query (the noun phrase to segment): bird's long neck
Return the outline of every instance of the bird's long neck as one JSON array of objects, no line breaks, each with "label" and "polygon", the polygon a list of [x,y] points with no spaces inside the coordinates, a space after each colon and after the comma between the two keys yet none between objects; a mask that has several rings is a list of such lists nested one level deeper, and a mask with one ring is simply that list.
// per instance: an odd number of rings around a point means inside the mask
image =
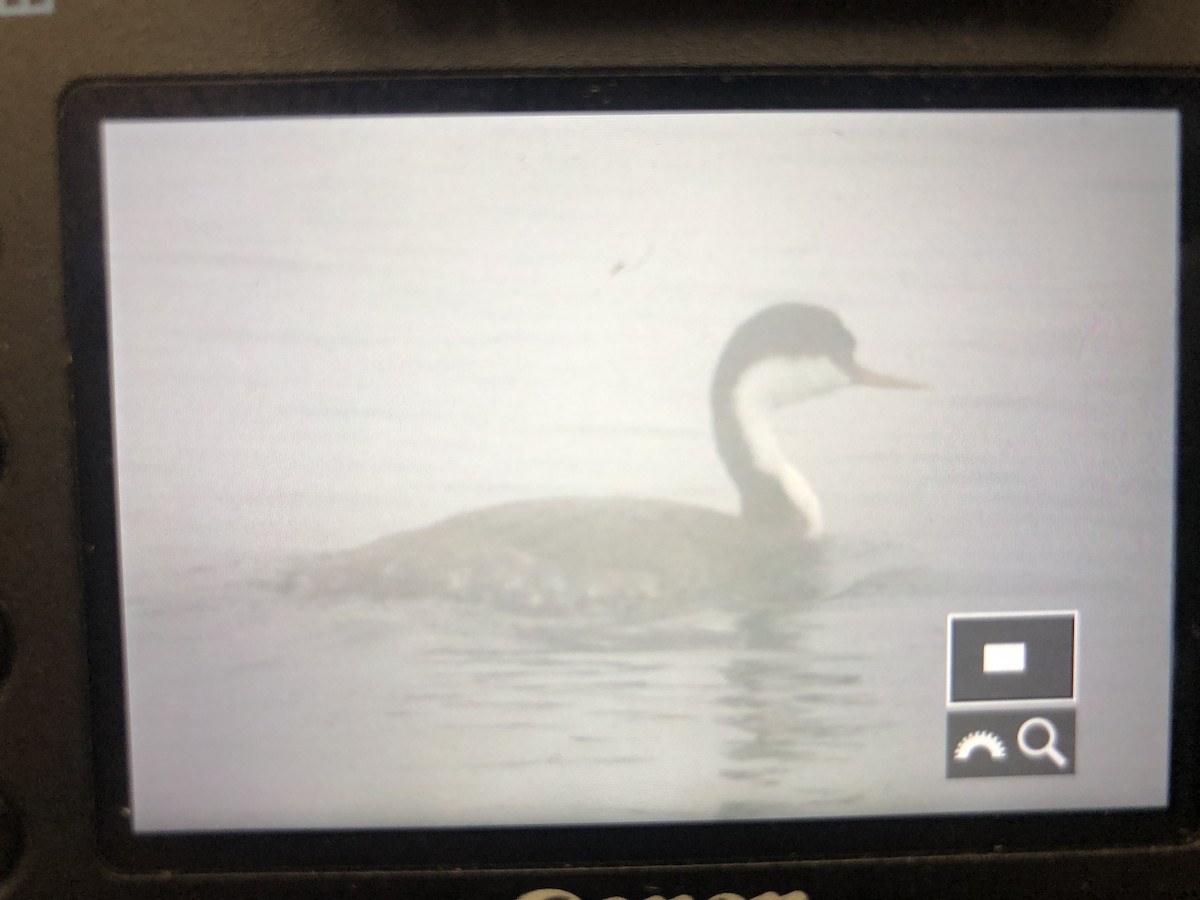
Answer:
[{"label": "bird's long neck", "polygon": [[786,457],[773,426],[770,413],[781,399],[772,395],[773,361],[767,360],[747,369],[719,366],[712,388],[711,400],[716,444],[720,456],[741,497],[742,517],[749,525],[777,530],[795,528],[808,538],[818,536],[825,526],[819,499],[803,475]]}]

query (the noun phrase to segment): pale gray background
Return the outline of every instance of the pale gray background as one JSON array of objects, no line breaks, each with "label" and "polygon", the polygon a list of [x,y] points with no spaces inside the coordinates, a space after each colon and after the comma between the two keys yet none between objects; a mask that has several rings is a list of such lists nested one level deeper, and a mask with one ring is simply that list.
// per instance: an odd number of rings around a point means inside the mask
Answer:
[{"label": "pale gray background", "polygon": [[[684,818],[1151,805],[1165,802],[1168,715],[1176,134],[1170,114],[1061,114],[638,116],[112,124],[106,130],[118,461],[130,668],[135,823],[145,829]],[[858,336],[865,363],[931,383],[927,393],[848,391],[781,416],[791,451],[827,502],[834,587],[771,627],[783,646],[767,646],[734,609],[699,609],[598,648],[571,649],[582,623],[528,620],[432,603],[291,603],[257,577],[301,553],[344,547],[502,499],[570,493],[663,496],[732,509],[734,500],[707,437],[707,381],[724,336],[745,316],[771,302],[797,299],[835,308]],[[944,630],[947,611],[1080,608],[1079,775],[1054,781],[944,782]]]}]

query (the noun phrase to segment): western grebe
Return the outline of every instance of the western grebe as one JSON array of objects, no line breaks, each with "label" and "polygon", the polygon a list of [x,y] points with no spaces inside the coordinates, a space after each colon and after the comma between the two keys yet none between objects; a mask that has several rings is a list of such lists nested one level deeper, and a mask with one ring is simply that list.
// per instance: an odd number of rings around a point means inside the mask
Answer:
[{"label": "western grebe", "polygon": [[770,420],[772,410],[854,384],[886,388],[914,388],[916,383],[870,371],[855,361],[855,339],[834,313],[821,307],[794,303],[767,307],[737,327],[720,356],[709,394],[716,449],[741,498],[739,516],[667,500],[639,498],[575,498],[524,500],[463,513],[422,528],[390,536],[353,550],[329,555],[296,576],[306,593],[367,595],[381,597],[461,597],[508,601],[530,606],[594,601],[637,603],[690,596],[773,579],[770,569],[788,570],[824,528],[821,504],[805,476],[787,459]]}]

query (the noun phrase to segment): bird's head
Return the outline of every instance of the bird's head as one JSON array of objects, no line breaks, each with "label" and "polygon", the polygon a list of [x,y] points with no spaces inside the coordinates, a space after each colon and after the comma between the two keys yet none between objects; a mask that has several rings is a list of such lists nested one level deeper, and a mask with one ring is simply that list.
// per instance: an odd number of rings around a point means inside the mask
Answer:
[{"label": "bird's head", "polygon": [[918,383],[868,370],[855,360],[855,339],[835,314],[824,308],[800,304],[788,304],[767,308],[742,324],[731,337],[721,357],[712,386],[712,402],[717,449],[741,496],[743,520],[753,526],[779,533],[799,531],[811,539],[822,534],[824,519],[820,501],[806,479],[787,457],[770,422],[770,410],[854,384],[886,388],[918,388]]},{"label": "bird's head", "polygon": [[718,367],[716,387],[736,392],[743,401],[770,408],[788,405],[843,387],[855,385],[894,389],[912,389],[924,387],[917,382],[873,371],[861,365],[855,357],[856,341],[837,315],[825,308],[802,304],[781,304],[762,311],[742,324],[730,339]]}]

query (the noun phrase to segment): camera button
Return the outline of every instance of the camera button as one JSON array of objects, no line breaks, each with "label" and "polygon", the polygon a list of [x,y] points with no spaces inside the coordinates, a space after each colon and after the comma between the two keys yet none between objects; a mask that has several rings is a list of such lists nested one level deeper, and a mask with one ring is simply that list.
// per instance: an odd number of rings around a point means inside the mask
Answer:
[{"label": "camera button", "polygon": [[12,653],[11,628],[2,608],[0,608],[0,684],[1,686],[11,670]]},{"label": "camera button", "polygon": [[23,834],[18,815],[11,805],[0,794],[0,885],[13,873],[20,858],[23,848]]}]

